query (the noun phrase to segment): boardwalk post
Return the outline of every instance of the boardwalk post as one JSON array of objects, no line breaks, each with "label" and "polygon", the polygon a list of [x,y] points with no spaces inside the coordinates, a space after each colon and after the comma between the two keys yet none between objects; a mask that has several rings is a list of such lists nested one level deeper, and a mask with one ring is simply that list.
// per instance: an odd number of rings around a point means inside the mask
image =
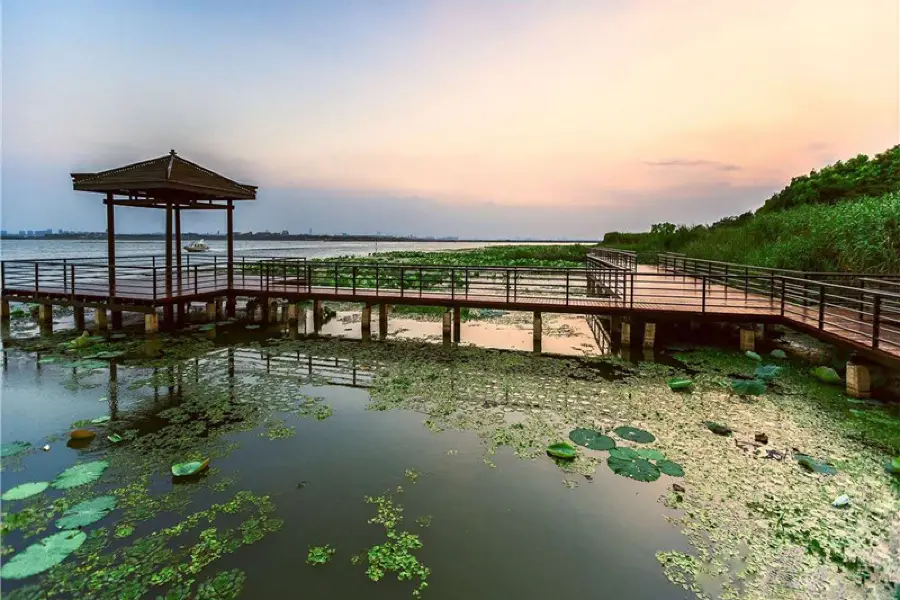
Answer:
[{"label": "boardwalk post", "polygon": [[541,353],[542,349],[542,313],[536,310],[533,314],[533,353]]},{"label": "boardwalk post", "polygon": [[107,313],[105,308],[100,307],[96,309],[95,314],[95,323],[99,331],[103,331],[108,329]]},{"label": "boardwalk post", "polygon": [[314,299],[313,304],[313,318],[314,332],[317,336],[320,331],[322,326],[323,316],[323,303],[321,299]]},{"label": "boardwalk post", "polygon": [[75,306],[73,315],[74,319],[74,327],[77,331],[82,332],[85,328],[85,312],[83,306]]},{"label": "boardwalk post", "polygon": [[164,325],[166,329],[171,329],[174,324],[174,307],[171,301],[173,292],[172,279],[172,269],[173,265],[172,248],[172,229],[173,225],[172,202],[166,202],[166,237],[165,241],[166,245],[165,263],[165,290],[167,302],[164,307]]},{"label": "boardwalk post", "polygon": [[449,309],[446,309],[442,316],[442,336],[443,342],[445,346],[450,344],[451,338],[451,314]]},{"label": "boardwalk post", "polygon": [[379,307],[379,337],[383,340],[387,338],[388,332],[388,308],[389,308],[387,304],[382,303]]},{"label": "boardwalk post", "polygon": [[154,334],[158,331],[159,327],[159,317],[155,310],[154,311],[145,315],[145,333],[150,334]]},{"label": "boardwalk post", "polygon": [[846,369],[846,391],[848,396],[855,398],[870,398],[870,377],[868,367],[848,361]]},{"label": "boardwalk post", "polygon": [[206,309],[205,309],[207,321],[213,322],[217,320],[218,315],[217,314],[217,302],[214,300],[206,303]]},{"label": "boardwalk post", "polygon": [[755,347],[755,337],[756,339],[755,329],[751,329],[746,327],[741,327],[740,332],[740,350],[745,352],[748,351],[753,351]]},{"label": "boardwalk post", "polygon": [[227,287],[228,289],[226,313],[229,318],[233,318],[236,313],[236,298],[234,294],[234,283],[233,279],[234,261],[233,227],[233,215],[234,209],[233,200],[228,200],[226,209],[227,217]]},{"label": "boardwalk post", "polygon": [[643,348],[652,350],[655,346],[656,323],[645,323],[644,327]]},{"label": "boardwalk post", "polygon": [[825,303],[825,284],[820,282],[819,305],[818,329],[824,329]]},{"label": "boardwalk post", "polygon": [[361,337],[363,341],[371,341],[371,318],[372,306],[369,304],[365,304],[362,310],[361,319]]},{"label": "boardwalk post", "polygon": [[8,299],[3,299],[0,303],[0,318],[4,321],[9,321],[11,317],[10,308],[10,303]]},{"label": "boardwalk post", "polygon": [[458,344],[461,340],[461,307],[455,306],[453,309],[453,341]]},{"label": "boardwalk post", "polygon": [[882,295],[876,295],[874,299],[873,312],[872,342],[872,346],[875,350],[879,347],[880,327],[881,301]]},{"label": "boardwalk post", "polygon": [[52,305],[48,304],[39,304],[38,319],[39,323],[45,325],[52,324],[52,319],[53,315],[52,310]]},{"label": "boardwalk post", "polygon": [[630,321],[626,319],[622,321],[621,328],[621,345],[623,348],[630,347],[631,343],[631,325]]}]

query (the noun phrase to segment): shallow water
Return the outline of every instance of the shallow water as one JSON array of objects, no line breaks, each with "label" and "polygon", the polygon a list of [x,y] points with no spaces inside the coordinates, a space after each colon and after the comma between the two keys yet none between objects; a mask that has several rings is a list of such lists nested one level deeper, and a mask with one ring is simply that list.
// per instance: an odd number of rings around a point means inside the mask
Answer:
[{"label": "shallow water", "polygon": [[[379,526],[367,523],[376,510],[363,499],[403,485],[395,500],[405,506],[403,528],[420,535],[424,547],[414,553],[431,571],[425,598],[544,598],[551,596],[660,599],[688,597],[665,578],[654,554],[659,548],[687,549],[687,542],[662,516],[676,514],[656,501],[673,480],[666,477],[649,484],[628,480],[601,468],[590,479],[563,471],[546,456],[524,461],[503,448],[486,463],[483,443],[473,431],[434,431],[423,425],[423,414],[409,410],[367,411],[373,371],[358,362],[326,355],[263,352],[238,345],[217,348],[154,370],[124,364],[90,371],[39,362],[35,354],[4,353],[2,419],[2,440],[29,440],[36,449],[22,458],[4,459],[3,490],[27,481],[48,480],[77,461],[108,458],[113,466],[91,491],[98,494],[129,484],[143,474],[128,470],[128,442],[116,447],[99,436],[84,450],[68,448],[64,437],[73,421],[109,414],[113,420],[99,431],[135,428],[146,436],[167,422],[157,415],[203,393],[204,378],[233,393],[232,403],[250,402],[263,409],[244,417],[249,428],[239,431],[210,429],[195,447],[213,455],[213,469],[196,485],[175,487],[163,467],[150,474],[150,493],[157,497],[174,489],[190,497],[190,512],[227,500],[239,489],[270,496],[283,526],[257,542],[227,554],[197,574],[198,581],[223,569],[240,568],[247,576],[242,598],[282,597],[286,589],[333,598],[407,598],[414,586],[390,576],[375,584],[366,577],[364,565],[351,565],[350,556],[385,539]],[[323,421],[282,411],[285,397],[306,395],[334,411]],[[136,521],[136,537],[179,522],[179,514],[163,510],[147,521]],[[305,564],[308,547],[328,543],[338,550],[330,564],[318,568]],[[4,592],[53,577],[53,571],[21,581],[4,581]],[[268,439],[275,419],[295,430],[290,436]],[[25,540],[15,531],[3,540],[17,551],[40,536]],[[125,512],[118,510],[85,530],[114,526]],[[60,436],[46,453],[38,448],[48,436]],[[433,516],[431,527],[418,527],[416,517]],[[193,530],[178,542],[195,544],[199,533]],[[4,512],[30,505],[28,501],[4,504]],[[408,468],[421,473],[414,483],[403,475]],[[271,408],[259,391],[272,388]],[[223,490],[215,490],[217,482],[235,481]],[[145,597],[155,597],[164,587],[153,588]],[[66,559],[77,564],[79,555]],[[47,490],[52,498],[63,494]]]}]

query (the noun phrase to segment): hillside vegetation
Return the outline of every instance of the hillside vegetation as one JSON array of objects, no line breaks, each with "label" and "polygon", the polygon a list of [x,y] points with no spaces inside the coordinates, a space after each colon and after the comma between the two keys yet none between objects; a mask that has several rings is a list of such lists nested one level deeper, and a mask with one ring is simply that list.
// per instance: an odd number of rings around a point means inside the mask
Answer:
[{"label": "hillside vegetation", "polygon": [[790,185],[774,195],[756,212],[723,219],[711,225],[679,226],[669,223],[656,224],[646,233],[607,233],[603,241],[604,246],[637,251],[641,262],[654,262],[658,252],[680,252],[692,257],[807,271],[848,271],[878,273],[900,273],[900,145],[870,159],[863,155],[793,179]]}]

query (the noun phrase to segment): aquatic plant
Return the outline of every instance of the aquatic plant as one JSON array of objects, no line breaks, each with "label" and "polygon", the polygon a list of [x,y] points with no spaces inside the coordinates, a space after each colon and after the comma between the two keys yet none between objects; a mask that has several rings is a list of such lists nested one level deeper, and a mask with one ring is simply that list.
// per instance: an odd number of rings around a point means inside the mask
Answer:
[{"label": "aquatic plant", "polygon": [[704,423],[707,428],[712,432],[718,435],[723,436],[730,436],[732,433],[732,429],[725,425],[710,421]]},{"label": "aquatic plant", "polygon": [[675,391],[687,390],[687,389],[691,388],[693,384],[692,380],[686,377],[676,377],[669,379],[668,384],[669,388]]},{"label": "aquatic plant", "polygon": [[174,477],[185,477],[195,475],[208,468],[210,460],[208,458],[202,461],[194,461],[172,464],[171,471]]},{"label": "aquatic plant", "polygon": [[58,529],[73,529],[83,527],[91,524],[102,519],[110,512],[115,509],[116,503],[116,496],[107,495],[82,502],[66,510],[62,517],[55,522]]},{"label": "aquatic plant", "polygon": [[819,366],[814,368],[811,372],[816,378],[825,383],[836,385],[840,385],[842,381],[837,372],[832,368],[824,366]]},{"label": "aquatic plant", "polygon": [[824,461],[819,460],[805,454],[798,453],[793,456],[801,467],[810,472],[828,475],[833,475],[837,473],[837,470],[831,465]]},{"label": "aquatic plant", "polygon": [[86,534],[80,531],[63,531],[44,538],[38,542],[15,554],[0,568],[0,577],[7,579],[22,579],[45,571],[61,563],[84,543],[87,538]]},{"label": "aquatic plant", "polygon": [[193,598],[196,600],[234,600],[240,596],[247,575],[241,569],[230,569],[219,573],[199,585]]},{"label": "aquatic plant", "polygon": [[666,475],[674,477],[683,477],[685,473],[682,466],[677,463],[668,460],[662,459],[655,463],[660,472]]},{"label": "aquatic plant", "polygon": [[79,464],[71,467],[61,473],[51,484],[53,488],[65,490],[95,482],[102,474],[109,465],[108,461],[102,460]]},{"label": "aquatic plant", "polygon": [[421,474],[418,470],[412,469],[407,468],[404,474],[405,478],[411,482],[411,483],[415,483]]},{"label": "aquatic plant", "polygon": [[762,379],[731,379],[731,388],[734,393],[741,396],[758,396],[762,395],[766,392],[767,388],[766,382]]},{"label": "aquatic plant", "polygon": [[31,446],[30,442],[15,441],[13,442],[5,443],[0,446],[0,458],[4,458],[18,455],[28,450]]},{"label": "aquatic plant", "polygon": [[337,550],[327,544],[322,546],[310,546],[306,562],[311,565],[323,565],[329,562]]},{"label": "aquatic plant", "polygon": [[654,481],[660,477],[660,470],[653,464],[647,460],[642,458],[635,458],[627,459],[612,455],[607,458],[607,464],[614,473],[639,481],[646,482]]},{"label": "aquatic plant", "polygon": [[754,374],[755,378],[764,381],[773,381],[781,372],[781,367],[774,365],[764,365],[757,368]]},{"label": "aquatic plant", "polygon": [[559,443],[550,444],[546,450],[547,454],[557,459],[570,460],[576,458],[577,452],[573,446],[565,442],[557,442]]},{"label": "aquatic plant", "polygon": [[0,500],[7,501],[20,500],[28,498],[37,494],[41,493],[49,487],[49,482],[32,482],[18,485],[6,491],[0,496]]},{"label": "aquatic plant", "polygon": [[614,429],[614,433],[623,439],[642,444],[654,442],[656,439],[654,435],[647,431],[637,428],[629,426],[621,426]]},{"label": "aquatic plant", "polygon": [[780,359],[786,359],[787,355],[783,350],[779,349],[773,349],[770,354],[773,358]]},{"label": "aquatic plant", "polygon": [[575,443],[593,450],[609,450],[616,447],[615,440],[608,436],[604,435],[597,431],[583,428],[576,428],[569,433],[569,439]]},{"label": "aquatic plant", "polygon": [[418,536],[407,531],[396,530],[402,521],[403,506],[395,504],[391,492],[377,497],[365,497],[366,503],[377,505],[377,515],[369,520],[369,524],[379,524],[383,526],[386,534],[387,540],[366,550],[365,557],[368,563],[366,574],[373,581],[378,581],[389,573],[396,573],[398,581],[405,581],[418,578],[419,582],[412,595],[418,598],[428,585],[427,580],[431,570],[424,566],[412,552],[422,548],[422,542]]}]

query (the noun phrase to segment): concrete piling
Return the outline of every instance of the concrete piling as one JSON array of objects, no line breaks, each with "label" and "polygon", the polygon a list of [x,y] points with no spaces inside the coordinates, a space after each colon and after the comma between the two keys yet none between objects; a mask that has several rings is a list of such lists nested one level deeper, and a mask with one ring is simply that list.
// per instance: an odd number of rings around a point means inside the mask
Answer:
[{"label": "concrete piling", "polygon": [[385,304],[381,304],[379,307],[379,337],[383,340],[387,338],[388,332],[388,314],[389,306]]},{"label": "concrete piling", "polygon": [[745,352],[748,351],[753,351],[755,348],[755,341],[756,337],[755,330],[751,328],[743,327],[740,330],[740,350]]},{"label": "concrete piling", "polygon": [[107,312],[105,308],[97,308],[95,312],[95,322],[96,326],[99,331],[104,331],[108,329]]},{"label": "concrete piling", "polygon": [[848,362],[846,369],[846,392],[848,396],[855,398],[870,398],[870,378],[869,369],[863,365]]},{"label": "concrete piling", "polygon": [[542,315],[540,311],[535,311],[533,314],[533,352],[538,353],[542,352]]},{"label": "concrete piling", "polygon": [[85,312],[84,307],[80,306],[76,306],[73,313],[74,319],[74,327],[77,331],[82,332],[85,328]]},{"label": "concrete piling", "polygon": [[159,328],[159,315],[155,312],[145,314],[145,333],[150,334],[154,334],[158,332]]},{"label": "concrete piling", "polygon": [[445,345],[449,344],[451,340],[451,314],[449,310],[448,310],[443,313],[442,318],[442,338]]},{"label": "concrete piling", "polygon": [[361,337],[363,341],[369,341],[371,338],[371,319],[372,305],[367,304],[362,308],[361,319]]},{"label": "concrete piling", "polygon": [[646,323],[644,327],[643,348],[645,349],[652,350],[655,346],[656,323]]}]

